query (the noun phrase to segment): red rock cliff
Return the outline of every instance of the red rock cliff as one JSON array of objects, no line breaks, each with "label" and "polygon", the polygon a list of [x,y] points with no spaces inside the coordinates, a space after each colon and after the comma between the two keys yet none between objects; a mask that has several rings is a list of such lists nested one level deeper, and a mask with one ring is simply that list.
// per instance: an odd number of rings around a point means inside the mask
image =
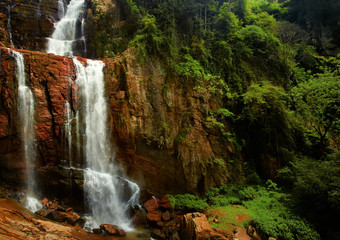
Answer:
[{"label": "red rock cliff", "polygon": [[[117,158],[124,166],[129,176],[137,181],[142,187],[146,187],[157,192],[203,192],[209,187],[226,182],[232,177],[239,177],[242,168],[238,162],[239,156],[231,143],[221,143],[218,135],[208,130],[205,126],[205,119],[207,111],[218,107],[220,103],[208,94],[199,94],[190,88],[182,85],[177,80],[167,81],[160,65],[156,63],[141,67],[133,56],[133,52],[127,52],[124,56],[113,59],[104,60],[106,64],[105,71],[106,92],[109,103],[111,141],[116,145]],[[63,148],[64,140],[63,135],[65,119],[65,111],[64,106],[66,101],[71,101],[73,107],[77,109],[74,92],[76,88],[74,83],[75,73],[72,59],[45,53],[17,50],[24,54],[27,83],[33,91],[35,99],[35,113],[39,168],[40,176],[45,179],[40,182],[51,184],[55,186],[62,185],[70,175],[62,170],[56,170],[56,166],[64,164],[68,157]],[[23,179],[24,164],[17,115],[17,82],[15,78],[15,61],[8,53],[7,48],[1,48],[0,65],[0,97],[1,101],[0,112],[0,169],[2,178],[9,182],[16,183]],[[81,156],[76,156],[77,146],[72,142],[74,152],[72,157],[75,164],[82,165]],[[71,174],[76,185],[81,185],[81,172]],[[232,165],[230,160],[237,160]],[[214,162],[216,158],[221,160]]]}]

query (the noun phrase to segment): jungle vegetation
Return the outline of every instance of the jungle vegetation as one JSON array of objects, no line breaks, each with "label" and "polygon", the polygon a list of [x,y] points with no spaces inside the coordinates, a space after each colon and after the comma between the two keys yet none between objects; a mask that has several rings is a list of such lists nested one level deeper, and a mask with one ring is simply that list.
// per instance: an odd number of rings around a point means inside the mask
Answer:
[{"label": "jungle vegetation", "polygon": [[[210,207],[223,207],[235,204],[246,206],[252,218],[252,224],[257,227],[264,237],[272,236],[279,239],[335,239],[340,235],[337,223],[340,218],[340,155],[339,151],[340,139],[340,56],[335,48],[331,55],[326,55],[323,43],[323,32],[326,27],[334,42],[340,43],[340,2],[336,0],[292,0],[288,1],[268,0],[118,0],[120,7],[120,18],[124,18],[124,26],[109,27],[105,22],[114,21],[117,17],[113,10],[99,16],[96,22],[98,31],[94,41],[98,54],[103,57],[110,57],[118,55],[128,48],[134,48],[141,63],[147,64],[148,61],[160,61],[166,70],[169,81],[180,81],[185,85],[198,88],[209,86],[209,90],[223,101],[223,107],[214,113],[216,121],[212,127],[221,128],[228,125],[235,142],[240,148],[245,160],[244,169],[247,182],[229,186],[222,186],[211,190],[203,196],[198,197],[191,194],[172,196],[173,201],[177,208],[185,211],[194,210],[202,211]],[[264,169],[263,156],[270,156],[278,161],[281,168],[275,176],[268,176]]]}]

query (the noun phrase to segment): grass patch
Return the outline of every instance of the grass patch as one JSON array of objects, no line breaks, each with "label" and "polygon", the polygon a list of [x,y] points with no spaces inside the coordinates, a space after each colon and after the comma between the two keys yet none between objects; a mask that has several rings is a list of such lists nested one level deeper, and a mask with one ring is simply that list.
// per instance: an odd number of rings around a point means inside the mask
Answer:
[{"label": "grass patch", "polygon": [[246,207],[238,205],[227,205],[229,206],[210,208],[207,211],[208,220],[213,227],[218,228],[224,230],[228,232],[232,232],[236,227],[240,227],[245,228],[246,224],[250,221],[251,217],[250,212]]}]

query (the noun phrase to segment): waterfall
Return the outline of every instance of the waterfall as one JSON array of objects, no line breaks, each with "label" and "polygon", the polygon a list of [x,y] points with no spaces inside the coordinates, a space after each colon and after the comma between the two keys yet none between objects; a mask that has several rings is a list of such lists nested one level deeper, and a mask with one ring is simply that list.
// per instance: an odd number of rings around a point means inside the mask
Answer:
[{"label": "waterfall", "polygon": [[86,55],[87,51],[86,41],[85,32],[85,20],[86,19],[82,18],[81,23],[81,37],[82,35],[81,39],[84,45],[84,52]]},{"label": "waterfall", "polygon": [[58,15],[61,20],[63,18],[65,14],[65,8],[63,0],[58,0]]},{"label": "waterfall", "polygon": [[19,127],[21,135],[21,139],[23,142],[24,156],[26,164],[26,199],[24,205],[28,208],[34,212],[38,210],[41,206],[39,201],[33,197],[36,192],[35,174],[34,171],[36,155],[35,130],[34,119],[34,100],[32,92],[26,84],[24,58],[23,54],[10,49],[8,49],[10,55],[14,57],[16,64],[16,76],[18,83],[18,109]]},{"label": "waterfall", "polygon": [[12,35],[11,20],[11,9],[15,6],[6,6],[6,7],[8,11],[8,16],[7,27],[9,34],[10,40],[10,44],[14,47],[15,47],[13,42]]},{"label": "waterfall", "polygon": [[[65,135],[68,140],[68,147],[70,166],[72,165],[72,158],[71,154],[72,150],[72,132],[76,132],[77,150],[78,148],[77,157],[81,157],[80,150],[80,146],[83,146],[83,154],[86,164],[86,168],[84,171],[84,192],[91,213],[87,220],[86,226],[90,228],[99,227],[100,224],[107,223],[118,225],[128,231],[132,229],[128,214],[129,206],[138,204],[140,190],[138,185],[122,177],[122,171],[115,162],[115,155],[109,141],[107,122],[107,113],[108,109],[104,94],[104,78],[103,69],[105,64],[100,61],[86,60],[86,67],[74,57],[73,62],[76,69],[76,84],[78,87],[76,95],[79,97],[79,104],[77,105],[74,118],[72,119],[70,107],[70,102],[65,103]],[[66,9],[65,13],[59,22],[55,24],[55,29],[52,35],[48,40],[48,45],[47,52],[65,56],[74,56],[74,49],[77,41],[82,41],[84,45],[84,51],[86,54],[86,50],[84,8],[85,0],[71,0]],[[62,6],[63,1],[59,0],[59,13],[62,14]],[[75,122],[75,131],[72,131],[72,126],[71,121]],[[80,38],[76,38],[80,34]]]},{"label": "waterfall", "polygon": [[[55,29],[52,35],[48,40],[48,44],[47,51],[49,53],[53,53],[57,55],[68,56],[74,56],[73,50],[77,40],[77,24],[81,20],[79,19],[84,13],[84,8],[85,0],[71,0],[67,7],[66,12],[59,22],[55,23]],[[61,14],[64,12],[60,9],[63,9],[63,0],[58,2],[59,9]],[[80,40],[83,39],[81,35]]]},{"label": "waterfall", "polygon": [[86,67],[75,58],[73,59],[77,74],[76,83],[79,88],[80,97],[83,104],[83,121],[85,126],[84,149],[84,155],[86,159],[85,179],[84,190],[91,212],[91,216],[88,220],[87,224],[90,228],[97,227],[103,223],[108,223],[117,225],[127,230],[131,229],[129,218],[127,214],[129,206],[138,204],[139,192],[139,188],[137,184],[120,177],[119,168],[114,162],[115,156],[110,146],[109,141],[107,122],[107,104],[104,95],[104,78],[103,71],[104,63],[100,61],[87,60],[87,65]]},{"label": "waterfall", "polygon": [[37,18],[40,18],[41,16],[41,0],[39,0],[37,7]]},{"label": "waterfall", "polygon": [[65,151],[68,156],[69,162],[69,166],[72,167],[72,112],[71,107],[69,102],[67,101],[64,108],[65,110],[65,114],[64,112],[65,117],[64,117],[66,122],[65,123],[65,137],[64,142],[68,145],[64,147]]}]

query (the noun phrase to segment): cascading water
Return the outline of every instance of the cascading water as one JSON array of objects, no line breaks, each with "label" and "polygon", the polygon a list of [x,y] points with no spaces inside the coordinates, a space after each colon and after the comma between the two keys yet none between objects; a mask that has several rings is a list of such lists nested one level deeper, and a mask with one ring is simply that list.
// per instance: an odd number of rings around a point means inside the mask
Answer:
[{"label": "cascading water", "polygon": [[15,47],[13,42],[12,35],[11,20],[11,9],[15,6],[8,6],[6,7],[8,11],[8,17],[7,28],[9,33],[10,43],[11,45]]},{"label": "cascading water", "polygon": [[86,19],[82,18],[81,23],[81,37],[82,35],[81,39],[84,45],[84,52],[86,55],[87,51],[87,48],[85,34],[85,20]]},{"label": "cascading water", "polygon": [[58,15],[60,19],[64,17],[65,13],[65,6],[63,0],[58,0]]},{"label": "cascading water", "polygon": [[[69,101],[65,106],[65,135],[68,139],[68,147],[70,166],[72,166],[71,146],[72,136],[72,126],[71,121],[75,121],[76,138],[78,149],[77,157],[81,156],[79,146],[83,146],[83,154],[86,164],[86,168],[84,171],[84,191],[91,214],[87,219],[86,226],[90,228],[98,227],[101,223],[108,223],[117,225],[128,231],[132,229],[127,215],[129,206],[138,205],[139,194],[140,190],[138,185],[122,177],[122,174],[117,164],[114,164],[115,156],[109,143],[107,134],[108,130],[107,125],[107,106],[104,95],[104,80],[103,69],[105,65],[102,61],[87,60],[86,67],[74,57],[73,62],[75,66],[77,75],[76,82],[78,87],[77,94],[80,99],[80,104],[77,104],[74,118],[72,120]],[[55,30],[51,38],[48,39],[48,47],[47,52],[65,56],[74,56],[74,49],[76,41],[81,40],[84,44],[84,52],[86,52],[84,8],[85,0],[71,0],[67,7],[65,15],[61,19],[55,26]],[[79,22],[81,37],[77,39],[77,28]]]},{"label": "cascading water", "polygon": [[36,192],[36,186],[34,172],[36,153],[35,136],[34,113],[34,100],[32,92],[26,84],[25,71],[24,58],[23,54],[12,50],[8,49],[11,56],[13,56],[15,60],[16,64],[16,76],[18,83],[18,107],[19,125],[21,133],[21,138],[24,144],[24,156],[26,163],[26,199],[24,203],[26,207],[34,212],[38,210],[41,206],[41,203],[33,196]]},{"label": "cascading water", "polygon": [[80,97],[83,102],[83,119],[85,126],[84,153],[86,159],[85,182],[84,190],[91,212],[91,217],[88,219],[87,226],[91,228],[96,227],[103,223],[109,223],[117,225],[127,230],[131,229],[130,223],[127,214],[128,207],[131,205],[137,205],[139,197],[139,189],[138,185],[119,176],[119,168],[112,163],[115,157],[108,142],[107,130],[107,104],[104,97],[104,90],[103,71],[104,63],[100,61],[87,60],[87,65],[86,67],[75,58],[74,61],[77,75],[76,84],[78,85]]},{"label": "cascading water", "polygon": [[[55,23],[55,29],[52,35],[48,40],[48,44],[47,51],[49,53],[53,53],[57,55],[68,56],[73,56],[74,54],[73,52],[74,46],[77,40],[77,24],[80,20],[80,18],[84,13],[84,8],[85,0],[71,0],[67,7],[66,12],[59,22]],[[62,8],[60,1],[58,3],[60,13]],[[81,36],[80,39],[81,41],[83,36]]]},{"label": "cascading water", "polygon": [[41,0],[39,0],[37,7],[37,18],[40,18],[41,16]]},{"label": "cascading water", "polygon": [[66,145],[64,148],[69,159],[69,166],[72,167],[72,112],[71,107],[68,101],[67,101],[64,108],[65,110],[65,119],[66,121],[64,125],[65,125],[65,138],[64,142],[67,143],[67,147]]}]

